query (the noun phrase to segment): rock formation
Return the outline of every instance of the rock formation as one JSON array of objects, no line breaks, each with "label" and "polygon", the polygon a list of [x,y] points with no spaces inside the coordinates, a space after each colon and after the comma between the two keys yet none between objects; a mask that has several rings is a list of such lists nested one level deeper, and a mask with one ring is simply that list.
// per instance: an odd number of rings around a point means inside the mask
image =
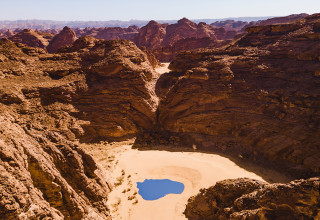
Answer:
[{"label": "rock formation", "polygon": [[64,46],[70,45],[77,39],[76,36],[75,32],[70,28],[68,27],[64,27],[62,31],[53,38],[47,48],[48,52],[50,53],[54,53],[58,51],[58,49],[62,48]]},{"label": "rock formation", "polygon": [[247,27],[248,34],[232,45],[220,50],[203,50],[180,53],[169,66],[172,72],[162,75],[157,84],[157,92],[161,99],[158,109],[158,120],[159,126],[162,130],[183,136],[184,145],[196,144],[198,149],[223,152],[256,161],[269,160],[274,164],[281,163],[289,167],[291,171],[299,176],[312,176],[320,173],[319,130],[320,120],[319,109],[320,92],[319,63],[320,16],[316,14],[296,23],[266,26]]},{"label": "rock formation", "polygon": [[55,56],[55,59],[43,50],[24,46],[5,39],[0,39],[0,51],[2,59],[0,63],[0,168],[0,186],[1,190],[0,213],[1,219],[84,219],[88,218],[101,219],[108,219],[109,213],[106,203],[106,196],[110,189],[105,177],[95,163],[92,158],[79,148],[75,138],[82,130],[77,120],[71,114],[74,110],[70,104],[61,102],[61,97],[56,93],[50,104],[46,103],[45,91],[58,87],[67,87],[69,80],[59,82],[43,75],[58,68],[75,68],[75,63],[71,60],[61,61],[62,57]]},{"label": "rock formation", "polygon": [[87,36],[91,36],[97,38],[95,39],[111,40],[122,39],[129,40],[133,40],[139,33],[140,28],[137,26],[131,26],[127,28],[115,27],[95,28],[76,29],[75,32],[77,36],[78,37]]},{"label": "rock formation", "polygon": [[309,14],[302,13],[300,14],[293,14],[288,16],[280,17],[271,18],[266,20],[259,21],[254,23],[254,25],[260,25],[258,26],[268,25],[281,24],[294,22],[294,21],[305,18]]},{"label": "rock formation", "polygon": [[151,21],[145,26],[141,28],[139,35],[135,38],[134,42],[140,47],[145,47],[150,50],[155,54],[156,58],[163,62],[171,61],[176,54],[181,51],[191,50],[208,47],[210,45],[221,46],[221,45],[229,43],[229,40],[222,44],[221,40],[227,40],[231,39],[236,35],[236,31],[227,31],[223,28],[218,28],[208,25],[203,22],[197,24],[185,18],[183,18],[175,24],[167,25],[169,24],[160,24],[155,21]]},{"label": "rock formation", "polygon": [[249,24],[248,22],[240,21],[228,20],[224,20],[226,21],[217,21],[213,23],[209,24],[214,27],[219,28],[223,27],[226,31],[240,31]]},{"label": "rock formation", "polygon": [[166,28],[169,24],[161,24],[157,22],[152,20],[146,26],[142,27],[139,33],[139,34],[135,40],[136,44],[141,47],[143,46],[149,49],[153,49],[159,47],[163,45],[163,41],[166,35]]},{"label": "rock formation", "polygon": [[157,101],[154,96],[154,71],[146,55],[132,43],[127,41],[104,41],[86,37],[78,40],[71,46],[64,48],[64,53],[54,54],[47,54],[44,49],[28,47],[22,44],[13,42],[4,38],[0,40],[0,180],[1,195],[0,208],[0,219],[109,219],[109,211],[106,205],[106,198],[112,186],[107,173],[98,167],[91,157],[80,149],[76,138],[96,138],[100,137],[117,138],[133,135],[142,129],[149,129],[155,122],[155,105]]},{"label": "rock formation", "polygon": [[187,218],[191,220],[214,219],[320,219],[320,178],[314,178],[306,180],[298,180],[285,184],[268,184],[258,181],[245,178],[231,180],[225,180],[218,182],[214,186],[207,189],[202,189],[199,194],[190,198],[186,207],[185,214]]},{"label": "rock formation", "polygon": [[14,42],[21,43],[25,44],[31,47],[34,47],[45,48],[48,46],[49,42],[49,40],[45,38],[40,34],[32,30],[28,29],[25,29],[20,32],[9,38],[11,40]]},{"label": "rock formation", "polygon": [[[247,34],[237,41],[226,45],[218,40],[229,33],[223,28],[213,28],[203,23],[197,24],[184,19],[173,25],[161,25],[153,21],[139,32],[146,36],[156,35],[155,41],[151,38],[139,41],[144,48],[140,49],[132,42],[125,40],[104,41],[88,36],[77,39],[75,33],[67,27],[51,41],[47,49],[55,54],[48,54],[44,48],[32,47],[3,38],[0,41],[0,183],[1,190],[0,217],[6,219],[110,219],[106,198],[112,187],[112,181],[108,181],[108,173],[96,165],[92,158],[78,147],[78,141],[120,140],[137,136],[136,146],[172,145],[222,153],[229,156],[280,167],[298,177],[312,177],[320,174],[320,153],[319,149],[320,125],[320,14],[314,14],[292,23],[247,27]],[[286,216],[293,218],[319,218],[319,178],[297,181],[285,185],[271,185],[249,180],[225,181],[191,199],[186,212],[191,219],[208,219],[217,214],[229,218],[271,218]],[[170,65],[171,72],[158,76],[153,70],[158,63],[146,46],[151,47],[153,51],[161,51],[157,55],[169,60],[179,51],[213,46],[218,49],[203,49],[179,53]],[[47,40],[51,35],[35,32]]]},{"label": "rock formation", "polygon": [[[73,101],[80,112],[77,117],[83,120],[90,121],[90,124],[83,126],[86,131],[86,136],[92,138],[98,137],[105,138],[120,138],[134,136],[142,129],[150,129],[155,124],[157,99],[154,93],[154,89],[156,76],[146,54],[139,50],[134,43],[123,40],[117,41],[96,41],[91,49],[82,53],[82,70],[87,73],[86,84],[82,89],[76,92]],[[84,39],[81,38],[73,44],[77,46],[79,42]],[[74,51],[72,47],[68,50]]]}]

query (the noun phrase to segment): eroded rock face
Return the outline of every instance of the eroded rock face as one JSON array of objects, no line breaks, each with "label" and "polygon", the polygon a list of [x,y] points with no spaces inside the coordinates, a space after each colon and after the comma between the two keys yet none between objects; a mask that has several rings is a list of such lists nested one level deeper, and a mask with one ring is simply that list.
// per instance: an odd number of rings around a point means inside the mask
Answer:
[{"label": "eroded rock face", "polygon": [[6,39],[0,39],[0,53],[5,58],[0,64],[0,70],[3,75],[0,81],[0,184],[1,191],[0,212],[1,219],[84,219],[88,218],[109,219],[109,213],[106,203],[106,195],[110,192],[111,186],[109,186],[105,175],[95,163],[92,158],[80,149],[75,138],[83,131],[76,118],[70,116],[74,109],[70,104],[61,102],[62,98],[57,95],[49,105],[43,95],[43,90],[70,84],[70,80],[57,81],[45,75],[59,66],[74,67],[74,61],[66,59],[62,61],[63,57],[58,55],[52,56],[37,48],[30,48]]},{"label": "eroded rock face", "polygon": [[64,27],[62,31],[53,38],[47,48],[48,52],[50,53],[54,53],[56,52],[61,48],[65,46],[70,45],[77,39],[75,32],[70,28],[68,27]]},{"label": "eroded rock face", "polygon": [[320,172],[319,132],[320,110],[319,102],[320,98],[320,80],[318,73],[320,68],[319,55],[319,17],[314,15],[306,18],[303,23],[284,24],[280,25],[249,27],[248,34],[236,43],[224,50],[204,50],[180,53],[169,66],[172,72],[162,75],[158,81],[157,90],[161,100],[159,107],[158,121],[162,129],[177,134],[184,134],[182,140],[191,147],[193,143],[200,149],[220,151],[230,154],[240,155],[255,160],[265,158],[273,163],[282,162],[291,168],[302,176],[311,176]]},{"label": "eroded rock face", "polygon": [[156,99],[153,95],[155,82],[153,82],[154,72],[146,54],[137,48],[133,43],[126,41],[112,41],[108,42],[88,37],[81,38],[70,47],[65,47],[62,53],[54,54],[48,54],[40,48],[33,48],[5,39],[0,39],[0,73],[0,186],[1,190],[0,213],[1,218],[8,219],[38,219],[42,218],[63,219],[109,219],[109,211],[105,201],[111,189],[111,185],[106,172],[97,166],[93,159],[79,148],[77,138],[82,137],[87,140],[101,137],[105,138],[119,138],[135,135],[139,130],[150,128],[155,122]]},{"label": "eroded rock face", "polygon": [[74,102],[77,108],[80,112],[77,117],[83,120],[90,121],[90,124],[84,126],[88,137],[118,138],[127,137],[132,137],[143,129],[150,129],[155,124],[156,116],[156,109],[158,101],[154,91],[156,76],[146,54],[139,50],[134,43],[127,41],[121,40],[119,41],[107,41],[97,42],[93,48],[82,54],[82,63],[83,71],[87,73],[86,80],[86,85],[84,89],[76,93],[74,97]]},{"label": "eroded rock face", "polygon": [[298,180],[285,184],[268,184],[255,180],[244,178],[230,180],[224,180],[216,183],[216,185],[206,189],[202,189],[199,194],[190,198],[186,207],[185,214],[187,218],[191,220],[210,219],[316,219],[320,218],[320,210],[319,206],[320,202],[320,178],[313,178],[305,180]]},{"label": "eroded rock face", "polygon": [[36,47],[43,48],[43,49],[47,47],[49,43],[49,40],[45,38],[40,34],[32,30],[28,29],[25,29],[20,32],[9,38],[11,40],[14,42],[21,43],[25,44],[31,47]]}]

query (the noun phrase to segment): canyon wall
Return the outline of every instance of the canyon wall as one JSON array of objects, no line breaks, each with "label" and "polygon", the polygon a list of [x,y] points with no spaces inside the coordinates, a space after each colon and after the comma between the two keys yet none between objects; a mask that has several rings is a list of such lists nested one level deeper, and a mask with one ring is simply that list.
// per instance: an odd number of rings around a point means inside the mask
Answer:
[{"label": "canyon wall", "polygon": [[248,34],[235,43],[223,49],[210,50],[206,49],[180,53],[169,66],[171,72],[161,76],[157,84],[157,93],[161,100],[158,109],[158,121],[160,130],[182,135],[183,145],[196,145],[198,149],[224,152],[228,154],[240,155],[258,162],[264,158],[275,163],[282,163],[287,165],[292,173],[298,173],[301,177],[320,173],[319,131],[320,113],[320,80],[319,76],[320,64],[320,44],[319,15],[314,15],[296,23],[267,26],[247,27]]},{"label": "canyon wall", "polygon": [[[95,163],[92,158],[78,147],[78,140],[85,142],[96,142],[102,140],[121,140],[137,136],[135,147],[164,146],[181,146],[206,151],[216,152],[257,163],[265,161],[297,177],[311,177],[320,174],[319,130],[320,122],[320,14],[315,14],[292,23],[247,27],[247,34],[236,41],[217,49],[203,49],[179,53],[170,65],[171,72],[159,76],[153,69],[158,63],[148,48],[161,48],[165,59],[174,57],[165,48],[195,49],[199,47],[208,47],[222,36],[219,29],[208,29],[206,24],[195,24],[185,19],[172,26],[151,22],[152,28],[140,29],[146,35],[144,40],[138,41],[146,47],[141,50],[132,42],[125,40],[104,41],[88,36],[77,39],[74,31],[68,28],[50,41],[51,36],[28,30],[13,38],[16,42],[4,38],[0,40],[0,184],[3,198],[0,202],[0,215],[5,218],[104,219],[110,218],[105,199],[112,188],[108,174]],[[241,211],[258,216],[278,215],[317,217],[318,211],[311,208],[318,205],[316,190],[320,187],[317,178],[283,185],[267,185],[248,180],[231,182],[236,186],[243,184],[242,194],[235,198],[240,203],[223,205],[212,203],[214,210],[230,216],[237,216]],[[311,195],[310,199],[304,198],[305,210],[299,212],[291,211],[300,209],[285,203],[269,207],[267,199],[270,191],[278,195],[269,197],[275,201],[282,198],[280,192],[284,187],[288,193],[287,201],[300,201],[300,197]],[[45,46],[49,41],[53,50],[58,52],[49,55],[41,44]],[[23,44],[22,38],[26,39],[37,47],[29,47]],[[230,188],[227,180],[221,188]],[[191,204],[190,219],[194,213]],[[261,195],[258,199],[250,193]],[[149,34],[158,36],[148,39]],[[250,203],[243,204],[249,198]]]},{"label": "canyon wall", "polygon": [[20,43],[16,43],[4,38],[0,40],[0,186],[1,190],[0,213],[1,219],[110,219],[107,203],[107,196],[112,188],[112,181],[107,172],[99,167],[89,155],[79,148],[78,138],[82,138],[87,141],[110,138],[122,138],[134,135],[142,129],[147,129],[155,122],[155,107],[157,100],[154,95],[154,80],[155,74],[146,54],[139,50],[132,42],[124,41],[103,41],[85,37],[77,40],[72,46],[64,48],[64,52],[59,54],[47,54],[44,49],[28,47]]}]

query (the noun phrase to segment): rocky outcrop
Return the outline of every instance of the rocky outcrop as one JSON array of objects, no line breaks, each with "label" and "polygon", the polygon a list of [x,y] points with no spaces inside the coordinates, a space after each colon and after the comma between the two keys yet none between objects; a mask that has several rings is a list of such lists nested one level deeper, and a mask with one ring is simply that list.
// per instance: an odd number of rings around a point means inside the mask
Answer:
[{"label": "rocky outcrop", "polygon": [[161,76],[157,84],[157,92],[161,99],[158,109],[158,122],[161,129],[172,134],[180,134],[184,145],[197,145],[198,149],[223,152],[255,161],[261,161],[265,159],[278,167],[290,167],[291,174],[296,174],[300,176],[312,176],[320,173],[319,130],[320,117],[319,113],[320,85],[319,71],[320,67],[319,56],[319,15],[307,16],[305,22],[301,23],[250,27],[246,30],[250,32],[233,45],[223,50],[203,50],[180,53],[170,65],[171,72]]},{"label": "rocky outcrop", "polygon": [[149,49],[153,49],[159,47],[163,45],[163,41],[166,35],[166,28],[169,24],[161,24],[157,22],[152,20],[146,26],[142,27],[136,39],[134,40],[137,45],[141,47],[145,47]]},{"label": "rocky outcrop", "polygon": [[136,26],[131,26],[127,28],[114,27],[96,28],[86,28],[82,30],[77,31],[76,33],[78,37],[85,36],[91,36],[96,38],[97,39],[110,40],[123,39],[128,40],[132,40],[138,35],[140,27]]},{"label": "rocky outcrop", "polygon": [[121,40],[119,41],[102,41],[96,42],[94,47],[81,55],[83,71],[87,73],[85,85],[81,90],[76,92],[73,101],[80,114],[76,116],[82,120],[91,122],[87,125],[83,125],[86,131],[86,137],[91,138],[122,138],[135,136],[139,132],[145,129],[149,129],[155,124],[157,100],[154,91],[156,76],[146,54],[137,48],[134,43],[127,41]]},{"label": "rocky outcrop", "polygon": [[40,34],[32,30],[28,29],[25,29],[20,32],[9,38],[11,40],[14,42],[21,43],[25,44],[31,47],[33,47],[46,48],[49,44],[49,40],[45,38]]},{"label": "rocky outcrop", "polygon": [[53,38],[47,48],[48,52],[50,53],[54,53],[58,51],[58,49],[59,49],[65,46],[70,45],[77,39],[75,32],[70,28],[68,27],[64,27],[62,31]]},{"label": "rocky outcrop", "polygon": [[191,220],[210,219],[320,219],[320,193],[320,178],[314,178],[306,180],[298,180],[285,184],[268,184],[255,180],[244,178],[231,180],[224,180],[216,183],[216,185],[209,188],[200,190],[199,194],[190,198],[186,207],[185,214],[187,218]]},{"label": "rocky outcrop", "polygon": [[[60,81],[50,78],[48,72],[61,67],[75,67],[75,62],[57,55],[52,56],[39,49],[27,47],[5,39],[0,39],[0,53],[4,58],[0,64],[1,77],[0,82],[0,184],[1,191],[0,212],[0,219],[109,219],[109,211],[106,205],[106,197],[111,189],[110,181],[106,179],[106,174],[95,163],[92,158],[79,148],[75,137],[83,132],[78,120],[70,115],[75,109],[70,104],[63,102],[63,96],[51,94],[51,104],[47,102],[43,92],[55,88],[65,87],[73,81],[67,78]],[[66,98],[69,94],[64,94]]]},{"label": "rocky outcrop", "polygon": [[155,114],[157,101],[154,95],[154,72],[146,54],[137,48],[131,41],[109,41],[97,40],[91,37],[85,37],[78,40],[71,46],[64,48],[59,54],[48,54],[40,48],[33,48],[5,39],[0,40],[0,160],[0,186],[1,190],[0,213],[1,219],[38,219],[42,218],[61,219],[110,219],[108,208],[106,204],[107,196],[112,187],[112,182],[109,178],[107,172],[98,167],[91,157],[78,147],[78,138],[85,140],[119,138],[132,136],[144,129],[149,129],[155,122]]},{"label": "rocky outcrop", "polygon": [[183,18],[175,24],[167,25],[169,24],[160,24],[155,21],[151,21],[145,26],[141,28],[139,35],[135,38],[134,42],[140,47],[145,47],[150,50],[155,54],[156,58],[163,62],[171,61],[176,54],[181,51],[192,50],[196,49],[209,47],[214,45],[215,47],[223,45],[230,43],[229,41],[221,42],[223,40],[230,40],[236,35],[237,31],[227,31],[223,28],[218,28],[208,25],[203,22],[197,24],[185,18]]}]

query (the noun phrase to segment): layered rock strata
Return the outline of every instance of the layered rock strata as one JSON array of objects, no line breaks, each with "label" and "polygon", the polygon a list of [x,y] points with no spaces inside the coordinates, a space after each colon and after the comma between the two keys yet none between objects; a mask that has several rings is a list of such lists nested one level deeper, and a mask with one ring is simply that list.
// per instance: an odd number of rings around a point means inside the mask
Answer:
[{"label": "layered rock strata", "polygon": [[69,103],[62,103],[57,95],[50,104],[46,103],[43,91],[56,86],[70,83],[70,79],[62,82],[56,82],[48,76],[42,76],[58,66],[75,67],[75,62],[68,60],[61,61],[62,57],[57,55],[54,60],[42,50],[34,48],[29,48],[5,39],[0,40],[0,52],[3,59],[0,63],[0,70],[1,74],[0,85],[0,184],[1,191],[0,212],[1,219],[93,219],[109,219],[109,211],[106,205],[106,196],[110,191],[111,187],[107,181],[106,177],[90,156],[78,147],[75,137],[83,131],[76,118],[71,116],[71,112],[76,111]]},{"label": "layered rock strata", "polygon": [[212,219],[320,219],[320,190],[320,178],[313,178],[305,180],[298,180],[285,184],[267,184],[263,182],[245,178],[230,180],[224,180],[216,183],[216,185],[207,189],[202,189],[199,194],[190,198],[186,207],[185,214],[187,218],[191,220]]},{"label": "layered rock strata", "polygon": [[184,136],[185,145],[196,145],[198,149],[223,152],[252,160],[259,161],[264,158],[275,163],[282,163],[291,168],[293,172],[301,176],[308,176],[320,173],[319,131],[320,119],[319,110],[320,90],[319,33],[320,16],[316,14],[296,23],[279,25],[248,27],[248,34],[234,44],[222,50],[203,50],[180,53],[170,65],[171,72],[161,76],[157,84],[157,93],[161,99],[158,109],[158,121],[160,130]]},{"label": "layered rock strata", "polygon": [[112,187],[112,182],[105,171],[98,166],[91,157],[78,147],[77,139],[81,137],[85,140],[99,138],[120,138],[134,135],[141,130],[150,128],[155,120],[155,106],[157,101],[154,96],[154,72],[146,54],[139,50],[133,43],[126,41],[101,41],[91,38],[81,38],[71,46],[64,48],[64,52],[57,54],[47,54],[44,49],[30,47],[4,39],[0,39],[0,186],[1,190],[0,213],[1,219],[110,219],[109,212],[106,201],[107,196]]}]

